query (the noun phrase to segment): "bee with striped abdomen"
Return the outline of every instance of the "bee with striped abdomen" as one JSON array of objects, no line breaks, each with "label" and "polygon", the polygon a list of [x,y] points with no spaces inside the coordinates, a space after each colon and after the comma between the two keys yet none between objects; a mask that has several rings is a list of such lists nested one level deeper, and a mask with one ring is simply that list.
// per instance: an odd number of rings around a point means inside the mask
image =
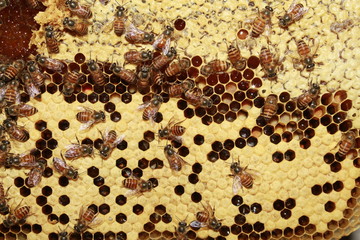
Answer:
[{"label": "bee with striped abdomen", "polygon": [[6,192],[5,190],[2,182],[0,182],[0,212],[1,214],[5,214],[9,213],[8,196],[7,198],[8,194],[8,190],[11,188],[9,187]]},{"label": "bee with striped abdomen", "polygon": [[186,235],[188,231],[189,226],[186,222],[185,220],[179,222],[177,227],[175,227],[175,232],[176,240],[186,240],[188,239]]},{"label": "bee with striped abdomen", "polygon": [[191,63],[189,59],[187,58],[183,58],[178,61],[179,62],[174,62],[169,65],[165,70],[165,75],[168,77],[175,76],[181,73],[181,72],[186,70],[190,67]]},{"label": "bee with striped abdomen", "polygon": [[169,50],[171,42],[171,38],[174,31],[174,28],[170,26],[166,26],[164,31],[156,38],[153,44],[154,49],[157,51],[161,51],[167,53]]},{"label": "bee with striped abdomen", "polygon": [[10,210],[10,213],[3,222],[3,225],[7,228],[9,228],[15,225],[21,224],[21,223],[25,222],[26,218],[30,215],[30,206],[25,206],[19,207],[19,205],[13,210],[14,211]]},{"label": "bee with striped abdomen", "polygon": [[136,64],[140,64],[147,61],[152,60],[153,55],[151,51],[150,50],[146,51],[140,51],[132,49],[133,50],[130,50],[124,54],[124,58],[126,63]]},{"label": "bee with striped abdomen", "polygon": [[30,170],[31,171],[27,174],[28,176],[28,178],[26,180],[26,184],[30,187],[34,187],[38,185],[41,182],[42,176],[46,166],[46,160],[41,159],[39,160],[38,161],[38,165]]},{"label": "bee with striped abdomen", "polygon": [[152,44],[154,41],[154,34],[152,33],[146,32],[135,27],[133,23],[130,23],[125,32],[125,39],[131,44]]},{"label": "bee with striped abdomen", "polygon": [[126,9],[122,6],[117,6],[115,15],[115,19],[113,23],[113,25],[114,31],[117,36],[121,36],[125,31],[125,22],[127,18],[127,17],[125,14]]},{"label": "bee with striped abdomen", "polygon": [[65,74],[63,82],[64,82],[62,90],[62,94],[67,97],[69,97],[73,94],[75,90],[75,86],[79,83],[80,80],[83,76],[83,74],[78,72],[77,70],[72,70],[74,71],[68,72]]},{"label": "bee with striped abdomen", "polygon": [[10,81],[19,75],[21,71],[25,68],[25,63],[23,60],[20,59],[16,60],[8,65],[4,65],[3,70],[2,68],[3,73],[2,75],[2,79],[6,82]]},{"label": "bee with striped abdomen", "polygon": [[237,194],[240,188],[241,190],[244,186],[244,188],[249,189],[253,187],[254,178],[251,174],[246,171],[247,170],[247,166],[243,168],[241,167],[240,166],[240,161],[238,160],[237,162],[233,162],[230,166],[231,175],[228,175],[233,177],[233,182],[232,189],[234,194]]},{"label": "bee with striped abdomen", "polygon": [[138,72],[137,88],[139,91],[139,92],[144,94],[145,93],[149,92],[152,81],[151,83],[152,77],[151,79],[152,71],[150,66],[148,66],[145,65],[141,67],[139,73]]},{"label": "bee with striped abdomen", "polygon": [[154,95],[152,99],[148,102],[141,104],[138,108],[139,110],[144,109],[142,117],[145,121],[149,120],[153,122],[155,119],[156,115],[160,108],[162,103],[163,103],[163,98],[159,95]]},{"label": "bee with striped abdomen", "polygon": [[11,119],[5,119],[3,123],[3,125],[10,138],[20,142],[25,142],[30,138],[29,133],[24,127],[17,125],[15,121]]},{"label": "bee with striped abdomen", "polygon": [[273,55],[268,48],[264,47],[261,48],[260,57],[260,63],[262,67],[262,68],[265,73],[264,77],[267,78],[272,81],[277,79],[277,75],[279,67],[282,66],[281,62],[278,57]]},{"label": "bee with striped abdomen", "polygon": [[[247,59],[241,55],[241,53],[237,45],[236,45],[232,43],[227,47],[228,54],[228,58],[230,62],[235,69],[240,71],[244,69],[246,66]],[[225,44],[226,42],[224,38]]]},{"label": "bee with striped abdomen", "polygon": [[[297,51],[300,57],[300,59],[293,58],[293,62],[294,68],[300,71],[303,71],[304,69],[308,72],[310,72],[314,70],[316,64],[314,60],[317,56],[316,52],[319,46],[318,43],[313,52],[310,47],[304,40],[299,40],[295,42],[297,46]],[[317,64],[321,64],[323,63],[319,63]]]},{"label": "bee with striped abdomen", "polygon": [[124,80],[126,83],[131,84],[136,82],[137,81],[137,77],[136,73],[132,70],[121,68],[123,67],[118,66],[114,63],[110,66],[110,70],[117,76]]},{"label": "bee with striped abdomen", "polygon": [[66,149],[65,153],[64,154],[64,158],[71,161],[75,160],[79,158],[84,157],[93,156],[93,146],[89,144],[81,144],[80,145],[79,140],[77,144],[71,144],[65,147]]},{"label": "bee with striped abdomen", "polygon": [[63,21],[63,27],[71,31],[80,36],[83,36],[87,34],[88,32],[88,28],[89,24],[87,22],[78,20],[71,19],[67,17],[65,17]]},{"label": "bee with striped abdomen", "polygon": [[153,59],[152,65],[156,70],[160,70],[172,61],[174,60],[177,54],[175,48],[171,47],[169,51],[165,53],[164,51],[163,54],[161,54]]},{"label": "bee with striped abdomen", "polygon": [[67,179],[76,181],[77,180],[79,175],[77,169],[67,164],[62,155],[61,154],[61,158],[54,157],[53,160],[53,165],[55,170],[63,176],[65,176]]},{"label": "bee with striped abdomen", "polygon": [[53,26],[49,25],[50,26],[45,27],[45,36],[46,44],[49,54],[53,54],[59,53],[59,46],[60,44],[58,40],[57,39],[56,33],[54,30]]},{"label": "bee with striped abdomen", "polygon": [[186,91],[184,97],[185,95],[185,99],[187,102],[195,107],[198,107],[211,108],[213,104],[212,100],[210,98],[203,95],[202,90],[196,87]]},{"label": "bee with striped abdomen", "polygon": [[252,22],[252,26],[250,34],[251,37],[256,38],[258,37],[267,30],[268,31],[270,30],[271,24],[271,18],[273,14],[273,8],[269,7],[271,6],[267,6],[261,11],[259,11],[257,16]]},{"label": "bee with striped abdomen", "polygon": [[211,75],[210,74],[226,72],[229,68],[230,67],[230,63],[229,62],[217,59],[210,61],[209,63],[201,67],[200,71],[202,75],[207,76]]},{"label": "bee with striped abdomen", "polygon": [[217,231],[221,228],[222,224],[221,225],[221,220],[216,219],[215,214],[215,208],[212,208],[208,202],[206,206],[203,205],[204,210],[196,213],[196,220],[192,221],[190,224],[191,227],[198,228],[203,228],[207,227],[215,231]]},{"label": "bee with striped abdomen", "polygon": [[190,80],[191,79],[187,79],[177,84],[172,84],[168,86],[167,91],[170,97],[181,97],[182,94],[189,90],[194,88],[195,86],[195,85],[194,81]]},{"label": "bee with striped abdomen", "polygon": [[174,150],[173,146],[169,144],[165,146],[164,151],[165,156],[169,163],[171,169],[175,171],[180,171],[185,164],[189,164]]},{"label": "bee with striped abdomen", "polygon": [[29,152],[24,152],[26,153],[18,154],[9,154],[9,155],[6,160],[5,165],[5,167],[12,168],[10,167],[19,168],[24,168],[31,169],[39,166],[39,163],[37,158]]},{"label": "bee with striped abdomen", "polygon": [[101,220],[98,216],[97,218],[98,213],[96,213],[93,209],[89,207],[84,211],[84,208],[82,207],[79,214],[79,219],[77,220],[77,224],[75,224],[74,228],[75,232],[79,233],[83,233],[86,229],[94,227],[97,225],[101,224]]},{"label": "bee with striped abdomen", "polygon": [[23,71],[20,78],[24,84],[25,90],[28,95],[32,98],[34,98],[40,95],[41,94],[41,90],[36,86],[33,80],[33,79],[28,71]]},{"label": "bee with striped abdomen", "polygon": [[164,128],[161,127],[158,131],[159,140],[170,140],[170,141],[174,140],[180,143],[182,142],[182,138],[181,136],[185,133],[186,129],[185,127],[178,125],[181,123],[186,120],[181,121],[176,123],[171,119],[168,123]]},{"label": "bee with striped abdomen", "polygon": [[356,140],[356,133],[352,130],[342,134],[342,136],[341,140],[338,144],[339,146],[338,155],[341,157],[345,157],[348,152],[353,148],[354,148]]},{"label": "bee with striped abdomen", "polygon": [[98,63],[93,60],[91,60],[87,62],[88,69],[92,78],[95,83],[96,84],[100,86],[104,86],[106,82],[105,76]]},{"label": "bee with striped abdomen", "polygon": [[8,106],[19,103],[20,101],[19,85],[20,85],[19,81],[16,79],[15,79],[8,83],[7,88],[5,92],[4,99],[5,101],[7,106]]},{"label": "bee with striped abdomen", "polygon": [[104,159],[104,160],[109,158],[112,152],[116,147],[118,144],[122,142],[125,136],[126,135],[122,135],[118,136],[116,132],[117,131],[112,130],[108,131],[107,130],[104,132],[104,136],[103,134],[101,134],[103,142],[100,146],[99,150],[101,158]]},{"label": "bee with striped abdomen", "polygon": [[298,21],[309,11],[301,3],[297,3],[296,4],[297,0],[294,0],[287,11],[285,15],[281,17],[281,16],[278,17],[279,21],[279,26],[282,28],[288,28],[289,26],[297,21]]},{"label": "bee with striped abdomen", "polygon": [[60,60],[54,59],[40,55],[41,54],[38,54],[35,59],[37,63],[41,66],[46,68],[50,70],[56,71],[60,71],[66,66]]},{"label": "bee with striped abdomen", "polygon": [[266,98],[262,111],[261,115],[265,120],[267,124],[271,118],[276,114],[278,108],[277,101],[278,103],[278,99],[277,96],[273,95],[270,95]]},{"label": "bee with striped abdomen", "polygon": [[125,195],[127,196],[138,195],[142,194],[145,192],[150,192],[154,187],[153,183],[150,180],[146,181],[142,179],[130,178],[125,178],[122,183],[125,188],[129,189],[126,193]]},{"label": "bee with striped abdomen", "polygon": [[320,93],[320,87],[318,84],[314,83],[312,83],[309,90],[305,91],[303,94],[298,97],[297,98],[297,104],[299,108],[300,109],[304,109],[307,107],[309,107],[309,104],[316,102],[317,99]]},{"label": "bee with striped abdomen", "polygon": [[39,88],[44,85],[45,81],[46,80],[51,78],[46,74],[41,72],[38,66],[35,61],[28,61],[27,64],[27,69],[31,77],[34,84],[37,88]]},{"label": "bee with striped abdomen", "polygon": [[80,130],[84,130],[91,127],[95,124],[102,122],[105,122],[105,112],[103,111],[97,111],[90,108],[80,106],[77,108],[81,111],[76,114],[76,118],[82,125],[80,126]]},{"label": "bee with striped abdomen", "polygon": [[73,14],[79,17],[80,18],[86,19],[90,19],[92,16],[92,12],[89,6],[79,4],[79,2],[77,1],[71,0],[67,0],[65,3],[72,14]]},{"label": "bee with striped abdomen", "polygon": [[27,4],[31,7],[35,9],[39,9],[41,6],[41,2],[38,0],[25,0]]},{"label": "bee with striped abdomen", "polygon": [[5,109],[6,114],[10,116],[24,117],[28,117],[33,115],[38,112],[37,108],[34,107],[30,105],[23,103],[19,103],[21,104],[15,104],[11,105]]}]

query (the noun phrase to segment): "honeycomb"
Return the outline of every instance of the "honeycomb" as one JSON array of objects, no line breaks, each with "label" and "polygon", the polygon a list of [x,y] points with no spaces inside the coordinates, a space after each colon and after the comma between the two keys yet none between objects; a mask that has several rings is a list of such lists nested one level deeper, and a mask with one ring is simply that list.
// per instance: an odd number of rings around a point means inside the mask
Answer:
[{"label": "honeycomb", "polygon": [[[61,239],[59,233],[65,229],[69,234],[69,239],[175,239],[178,223],[184,219],[189,225],[207,202],[215,209],[215,216],[223,223],[219,230],[188,228],[185,239],[338,239],[359,228],[360,168],[359,114],[357,57],[359,26],[355,25],[336,33],[330,30],[333,24],[355,19],[360,13],[357,1],[303,1],[304,6],[309,9],[302,19],[285,30],[278,27],[276,17],[283,14],[292,1],[277,1],[271,4],[274,9],[273,23],[268,43],[265,37],[250,39],[248,35],[252,29],[245,22],[268,4],[260,1],[239,2],[230,0],[172,1],[130,1],[122,4],[127,8],[128,19],[141,29],[149,29],[159,35],[167,24],[175,28],[173,42],[179,55],[190,60],[191,66],[179,75],[167,78],[168,83],[177,83],[187,79],[192,80],[213,103],[210,108],[194,107],[184,98],[171,98],[161,85],[154,85],[145,93],[139,93],[136,86],[121,79],[110,70],[111,63],[123,64],[123,54],[131,49],[152,49],[151,45],[135,45],[105,30],[111,22],[118,1],[95,1],[90,5],[93,13],[87,35],[79,37],[63,29],[62,20],[66,17],[73,17],[63,5],[65,1],[44,0],[38,10],[31,9],[26,3],[14,0],[11,6],[0,12],[1,45],[10,47],[0,49],[0,53],[15,58],[34,59],[37,53],[61,60],[67,65],[59,72],[40,68],[51,77],[42,89],[41,99],[30,98],[26,92],[21,92],[21,101],[36,107],[39,111],[29,118],[17,118],[17,123],[30,131],[30,139],[24,143],[11,141],[12,153],[22,153],[31,150],[32,155],[48,161],[41,182],[32,188],[26,184],[28,170],[8,168],[1,170],[1,178],[5,189],[11,186],[8,195],[11,210],[19,204],[31,206],[31,214],[25,223],[8,228],[0,224],[0,239]],[[103,141],[100,131],[112,129],[126,137],[105,161],[98,154],[70,162],[81,174],[75,183],[53,170],[52,157],[60,157],[66,146],[79,140],[81,144],[93,144],[96,153]],[[182,142],[170,142],[187,164],[178,172],[172,171],[163,151],[166,141],[158,141],[157,133],[161,125],[165,126],[173,118],[186,128]],[[236,70],[231,67],[227,72],[202,76],[200,68],[214,59],[227,60],[227,45],[224,40],[232,41],[236,38],[246,62],[244,69]],[[294,38],[315,38],[319,47],[316,62],[322,63],[310,74],[295,70],[291,60],[297,56]],[[271,50],[286,58],[276,81],[266,79],[260,65],[259,53],[262,46],[269,46]],[[230,164],[237,159],[253,173],[254,185],[233,195]],[[79,131],[80,124],[75,118],[79,105],[105,111],[107,120],[86,131]],[[73,232],[81,207],[89,207],[97,213],[102,223],[80,234]],[[122,186],[122,180],[134,177],[149,180],[156,186],[152,191],[136,196],[126,196],[127,189]],[[309,81],[320,83],[321,91],[314,108],[298,109],[296,97],[309,88]],[[142,120],[142,112],[136,110],[139,105],[150,100],[154,94],[162,95],[163,103],[154,120],[155,124]],[[50,24],[61,31],[59,54],[48,54],[44,37],[44,27]],[[13,22],[22,22],[21,13],[30,24],[18,28],[21,37],[31,37],[29,48],[20,46],[25,40],[12,44],[17,38],[6,39],[6,34],[16,30],[7,29],[9,14]],[[64,73],[76,70],[84,74],[71,97],[62,96]],[[96,86],[86,63],[95,58],[103,70],[107,83],[103,86]],[[278,100],[276,114],[267,122],[260,116],[266,97],[272,93]],[[354,131],[356,138],[354,147],[343,157],[338,154],[338,145],[343,133]],[[126,68],[135,69],[135,65],[127,64]],[[3,113],[0,120],[7,118]]]}]

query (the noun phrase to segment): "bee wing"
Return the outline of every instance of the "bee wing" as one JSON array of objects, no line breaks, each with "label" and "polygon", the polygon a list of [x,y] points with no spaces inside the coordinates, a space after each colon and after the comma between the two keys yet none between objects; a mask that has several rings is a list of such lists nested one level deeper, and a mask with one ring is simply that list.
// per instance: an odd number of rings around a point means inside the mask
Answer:
[{"label": "bee wing", "polygon": [[34,97],[41,94],[40,90],[32,83],[34,82],[32,82],[28,84],[25,84],[25,88],[27,93],[28,93],[31,98],[35,98]]},{"label": "bee wing", "polygon": [[124,140],[125,136],[124,134],[122,135],[121,135],[115,140],[114,145],[116,146]]},{"label": "bee wing", "polygon": [[68,150],[75,150],[81,148],[81,145],[77,144],[71,144],[64,147]]},{"label": "bee wing", "polygon": [[146,102],[138,106],[137,110],[142,110],[149,106],[151,102],[149,101],[150,102]]},{"label": "bee wing", "polygon": [[107,22],[103,28],[102,32],[109,33],[111,30],[112,32],[113,27],[113,23],[115,19],[115,17],[113,16],[108,23]]},{"label": "bee wing", "polygon": [[237,194],[240,188],[241,189],[242,187],[241,180],[239,175],[236,175],[233,179],[233,187],[232,185],[233,193],[236,194]]},{"label": "bee wing", "polygon": [[154,49],[157,49],[157,45],[163,40],[164,36],[164,34],[160,34],[156,39],[153,44],[154,45],[152,45]]},{"label": "bee wing", "polygon": [[167,54],[170,48],[171,40],[169,37],[166,41],[165,45],[163,49],[163,54]]},{"label": "bee wing", "polygon": [[77,109],[82,112],[88,111],[93,112],[94,112],[94,110],[90,108],[83,106],[78,106]]},{"label": "bee wing", "polygon": [[[30,116],[36,113],[37,112],[39,111],[34,107],[30,105],[26,104],[20,104],[19,107],[20,107],[20,111],[24,111],[28,112],[28,111],[32,112],[33,109],[35,109],[34,113],[30,115],[26,115],[26,116]],[[21,116],[23,116],[22,114]]]},{"label": "bee wing", "polygon": [[125,37],[129,37],[131,38],[135,37],[140,34],[144,34],[145,32],[135,27],[133,23],[130,23],[126,29],[125,36]]},{"label": "bee wing", "polygon": [[295,22],[296,21],[297,21],[301,19],[303,15],[305,15],[308,11],[309,9],[302,8],[302,9],[295,14],[293,18]]},{"label": "bee wing", "polygon": [[93,228],[103,223],[103,222],[102,218],[101,218],[97,216],[89,223],[88,227]]},{"label": "bee wing", "polygon": [[27,184],[31,187],[37,186],[40,182],[42,177],[42,173],[41,169],[37,168],[39,167],[34,167],[36,168],[30,169],[32,170],[28,173]]},{"label": "bee wing", "polygon": [[83,124],[82,123],[79,129],[80,131],[85,130],[91,127],[95,122],[95,121],[96,120],[92,119],[87,122]]},{"label": "bee wing", "polygon": [[293,11],[295,6],[296,6],[297,2],[297,0],[293,0],[293,1],[289,7],[289,9],[287,11],[288,14],[292,12]]},{"label": "bee wing", "polygon": [[58,172],[62,173],[63,169],[68,169],[68,165],[66,164],[65,160],[62,160],[64,159],[54,157],[53,159],[53,163],[54,167]]},{"label": "bee wing", "polygon": [[132,190],[129,190],[125,192],[125,196],[128,197],[136,195],[139,195],[141,193],[136,189]]},{"label": "bee wing", "polygon": [[198,228],[206,227],[207,226],[206,223],[200,222],[196,220],[193,221],[189,224],[191,227]]},{"label": "bee wing", "polygon": [[172,161],[169,160],[169,157],[168,159],[169,161],[170,167],[172,170],[179,171],[181,170],[183,165],[188,164],[179,154],[175,153],[174,158],[176,158]]}]

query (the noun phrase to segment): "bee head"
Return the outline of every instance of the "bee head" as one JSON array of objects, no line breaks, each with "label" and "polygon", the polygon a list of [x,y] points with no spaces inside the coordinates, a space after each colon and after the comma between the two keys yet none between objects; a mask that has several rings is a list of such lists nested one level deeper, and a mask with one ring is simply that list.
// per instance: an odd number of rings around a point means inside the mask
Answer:
[{"label": "bee head", "polygon": [[106,158],[109,156],[110,147],[105,145],[104,144],[100,150],[100,155]]},{"label": "bee head", "polygon": [[28,70],[29,72],[33,72],[36,71],[37,68],[34,61],[30,61],[26,64],[28,65]]},{"label": "bee head", "polygon": [[164,32],[163,33],[163,34],[168,36],[171,35],[174,30],[174,28],[170,26],[166,26],[166,28]]},{"label": "bee head", "polygon": [[207,108],[211,108],[213,103],[211,99],[206,97],[203,97],[201,106]]},{"label": "bee head", "polygon": [[169,155],[173,155],[175,152],[173,148],[170,144],[169,144],[165,146],[164,151]]},{"label": "bee head", "polygon": [[5,119],[3,122],[3,126],[6,130],[7,129],[11,128],[14,124],[13,120],[9,119]]},{"label": "bee head", "polygon": [[67,4],[70,8],[74,9],[78,7],[78,3],[74,1],[70,0],[69,0],[67,1],[66,2],[66,6]]},{"label": "bee head", "polygon": [[273,12],[273,8],[269,7],[271,6],[266,6],[263,12],[267,17],[271,17],[271,16]]},{"label": "bee head", "polygon": [[63,86],[62,92],[64,96],[69,97],[73,94],[74,90],[74,85],[72,83],[66,82]]},{"label": "bee head", "polygon": [[146,187],[149,191],[150,190],[154,187],[152,182],[149,180],[146,182]]},{"label": "bee head", "polygon": [[78,225],[77,223],[74,227],[74,229],[77,233],[81,233],[82,229],[85,227],[84,224],[80,223]]},{"label": "bee head", "polygon": [[71,169],[68,171],[68,175],[74,180],[77,180],[78,178],[78,171],[76,170]]},{"label": "bee head", "polygon": [[4,227],[9,228],[15,224],[16,219],[12,218],[14,217],[9,216],[8,218],[3,221],[3,223]]},{"label": "bee head", "polygon": [[154,39],[154,34],[150,33],[145,33],[144,36],[144,40],[147,42],[152,42]]},{"label": "bee head", "polygon": [[81,149],[83,154],[91,155],[93,151],[93,147],[89,145],[83,144]]},{"label": "bee head", "polygon": [[221,222],[214,218],[212,219],[211,219],[209,224],[212,229],[216,231],[217,231],[221,228],[222,224]]},{"label": "bee head", "polygon": [[122,6],[118,6],[116,7],[116,11],[115,15],[116,17],[120,17],[124,16],[125,8]]},{"label": "bee head", "polygon": [[100,112],[96,112],[94,113],[94,117],[97,121],[98,120],[104,121],[105,119],[105,115],[104,111],[98,111]]},{"label": "bee head", "polygon": [[45,31],[49,32],[52,31],[53,31],[53,27],[50,25],[49,25],[45,27]]}]

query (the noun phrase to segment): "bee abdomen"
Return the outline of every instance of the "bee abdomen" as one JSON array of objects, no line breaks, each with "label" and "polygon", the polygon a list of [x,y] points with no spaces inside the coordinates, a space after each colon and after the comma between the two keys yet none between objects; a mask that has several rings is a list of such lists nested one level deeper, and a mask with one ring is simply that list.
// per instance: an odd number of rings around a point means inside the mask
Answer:
[{"label": "bee abdomen", "polygon": [[176,136],[182,136],[184,133],[186,129],[185,127],[181,126],[173,126],[171,129],[172,134]]},{"label": "bee abdomen", "polygon": [[136,189],[138,184],[138,180],[134,179],[124,179],[123,181],[123,185],[125,188],[132,189],[132,190]]},{"label": "bee abdomen", "polygon": [[92,114],[89,112],[80,112],[76,114],[76,118],[79,122],[83,123],[87,123],[89,120],[90,118],[91,120]]}]

